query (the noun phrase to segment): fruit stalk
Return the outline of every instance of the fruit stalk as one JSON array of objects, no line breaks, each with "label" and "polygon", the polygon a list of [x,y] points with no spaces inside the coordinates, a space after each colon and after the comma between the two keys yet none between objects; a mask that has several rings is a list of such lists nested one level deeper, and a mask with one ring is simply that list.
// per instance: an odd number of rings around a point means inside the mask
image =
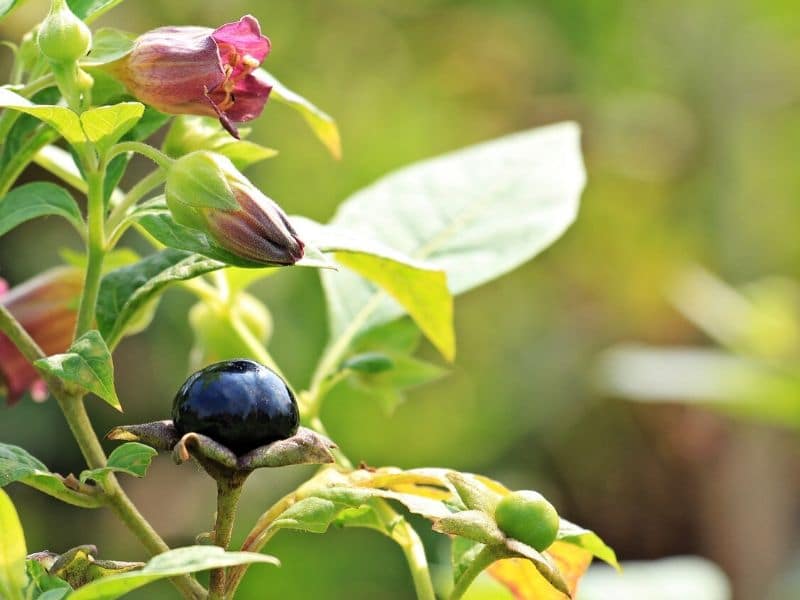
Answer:
[{"label": "fruit stalk", "polygon": [[[222,477],[217,479],[217,511],[214,532],[214,544],[227,550],[230,544],[238,503],[242,492],[243,485],[247,475],[236,474],[227,478]],[[210,575],[209,600],[224,600],[226,593],[226,568],[213,569]]]}]

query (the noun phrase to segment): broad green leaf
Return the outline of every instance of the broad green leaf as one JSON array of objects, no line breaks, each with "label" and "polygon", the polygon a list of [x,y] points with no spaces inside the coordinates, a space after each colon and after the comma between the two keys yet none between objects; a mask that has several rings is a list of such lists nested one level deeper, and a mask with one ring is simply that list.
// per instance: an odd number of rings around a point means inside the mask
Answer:
[{"label": "broad green leaf", "polygon": [[25,0],[0,0],[0,19],[6,16],[13,10],[17,7],[21,5]]},{"label": "broad green leaf", "polygon": [[70,347],[66,353],[53,355],[35,362],[35,366],[41,371],[81,388],[96,395],[118,410],[122,411],[114,386],[113,365],[110,351],[100,333],[95,330],[91,330],[76,340]]},{"label": "broad green leaf", "polygon": [[[459,294],[501,276],[532,258],[556,240],[574,220],[585,179],[580,150],[578,128],[571,122],[512,135],[409,166],[385,177],[346,200],[332,221],[334,225],[362,237],[378,236],[383,243],[396,251],[446,272],[450,292]],[[355,323],[363,322],[366,329],[391,321],[405,312],[404,307],[382,296],[376,286],[353,273],[322,273],[324,287],[329,301],[329,313],[332,336],[336,340]]]},{"label": "broad green leaf", "polygon": [[[453,327],[453,303],[444,272],[418,260],[413,259],[375,240],[369,235],[349,231],[346,227],[317,224],[309,219],[292,217],[302,239],[308,240],[323,251],[334,252],[338,263],[376,284],[391,296],[414,320],[423,332],[448,360],[453,360],[455,353],[455,337]],[[332,310],[340,313],[349,308],[344,302],[341,306]],[[356,314],[348,316],[350,322],[356,319]],[[334,300],[329,293],[329,300]]]},{"label": "broad green leaf", "polygon": [[375,352],[367,352],[369,353],[360,354],[353,356],[342,363],[341,370],[351,370],[357,373],[370,374],[375,374],[384,372],[392,369],[395,365],[394,361],[386,354]]},{"label": "broad green leaf", "polygon": [[4,491],[0,490],[0,551],[0,597],[10,600],[20,600],[24,599],[23,590],[27,584],[27,579],[25,563],[27,553],[23,531],[19,518],[13,504],[8,496]]},{"label": "broad green leaf", "polygon": [[616,554],[597,534],[590,530],[581,527],[568,521],[562,517],[560,520],[560,525],[557,537],[559,541],[577,546],[587,551],[597,558],[605,562],[618,570],[620,569]]},{"label": "broad green leaf", "polygon": [[481,510],[467,510],[458,512],[434,522],[434,530],[441,533],[463,537],[484,544],[502,544],[506,538],[491,516]]},{"label": "broad green leaf", "polygon": [[154,557],[140,570],[107,577],[97,580],[78,589],[69,596],[70,600],[112,600],[154,581],[175,576],[213,569],[252,563],[261,563],[279,565],[279,561],[275,558],[267,555],[247,552],[228,552],[216,546],[190,546],[169,551]]},{"label": "broad green leaf", "polygon": [[110,472],[120,472],[140,478],[144,476],[153,458],[158,453],[154,448],[137,442],[128,442],[114,449],[108,458],[107,465],[102,468],[83,471],[80,475],[80,481],[85,482],[90,479],[102,484]]},{"label": "broad green leaf", "polygon": [[[159,242],[169,247],[196,253],[232,266],[251,268],[265,268],[265,265],[241,258],[228,251],[220,246],[202,231],[175,223],[168,210],[150,210],[137,217],[139,224]],[[294,266],[304,266],[322,268],[328,268],[332,265],[312,244],[308,243],[305,249],[306,256]]]},{"label": "broad green leaf", "polygon": [[72,505],[89,508],[101,506],[102,502],[98,497],[82,493],[73,482],[77,483],[77,480],[70,480],[72,487],[65,486],[66,479],[49,471],[46,466],[23,449],[17,446],[0,443],[0,488],[12,482],[20,482]]},{"label": "broad green leaf", "polygon": [[118,269],[107,274],[101,283],[96,314],[99,330],[112,348],[116,345],[129,327],[156,298],[162,293],[167,286],[175,282],[187,280],[223,267],[222,263],[194,254],[172,249],[166,249],[145,258],[135,264]]},{"label": "broad green leaf", "polygon": [[438,270],[424,270],[388,259],[366,254],[341,252],[336,254],[336,258],[339,263],[379,286],[401,305],[415,321],[426,336],[431,341],[447,360],[452,361],[455,357],[455,337],[453,325],[453,300],[448,288],[445,273]]},{"label": "broad green leaf", "polygon": [[[34,117],[26,114],[21,114],[15,121],[6,138],[0,141],[2,145],[2,153],[0,153],[0,174],[12,168],[13,163],[17,161],[28,145],[33,144],[38,137],[46,133],[49,137],[57,136],[56,132]],[[56,87],[52,87],[43,90],[34,95],[31,99],[35,104],[53,104],[59,102],[60,94]]]},{"label": "broad green leaf", "polygon": [[261,69],[262,74],[267,78],[268,82],[272,87],[270,98],[287,105],[299,112],[320,140],[326,147],[334,158],[340,159],[342,155],[340,134],[333,118],[321,110],[306,99],[286,87],[272,75]]},{"label": "broad green leaf", "polygon": [[96,66],[116,61],[130,53],[133,48],[134,44],[133,40],[130,35],[117,29],[111,28],[101,28],[93,32],[92,47],[88,56],[81,61],[81,64],[85,66]]},{"label": "broad green leaf", "polygon": [[61,600],[66,597],[70,594],[71,590],[70,588],[56,588],[51,590],[46,591],[38,596],[36,600]]},{"label": "broad green leaf", "polygon": [[84,223],[78,206],[75,200],[66,190],[55,184],[47,182],[33,182],[13,189],[7,193],[0,203],[0,236],[26,221],[43,216],[57,215],[66,219],[82,234],[84,233]]},{"label": "broad green leaf", "polygon": [[124,102],[115,105],[93,108],[81,114],[80,119],[84,132],[91,142],[97,145],[99,151],[102,155],[137,123],[144,113],[144,105],[138,102]]},{"label": "broad green leaf", "polygon": [[53,127],[68,142],[73,145],[84,143],[86,139],[78,115],[68,108],[54,105],[36,105],[25,98],[5,88],[0,87],[0,107],[11,109],[31,115]]},{"label": "broad green leaf", "polygon": [[99,17],[106,12],[122,2],[122,0],[66,0],[73,13],[88,23]]}]

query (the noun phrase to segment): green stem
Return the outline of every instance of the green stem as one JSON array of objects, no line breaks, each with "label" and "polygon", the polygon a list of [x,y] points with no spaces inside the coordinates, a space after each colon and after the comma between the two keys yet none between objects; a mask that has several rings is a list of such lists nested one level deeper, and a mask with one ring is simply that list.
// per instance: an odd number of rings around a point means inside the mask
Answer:
[{"label": "green stem", "polygon": [[164,182],[166,176],[163,169],[159,168],[143,178],[131,188],[120,203],[114,207],[108,218],[106,225],[109,231],[114,231],[121,223],[124,219],[128,210],[146,195],[162,183]]},{"label": "green stem", "polygon": [[[243,488],[244,478],[235,476],[230,478],[221,478],[217,480],[217,511],[214,532],[214,544],[227,550],[230,544],[239,499]],[[226,568],[220,568],[211,570],[210,579],[209,600],[223,600],[226,596]]]},{"label": "green stem", "polygon": [[450,595],[448,600],[459,600],[465,593],[476,577],[495,561],[503,557],[503,553],[494,546],[485,546],[478,554],[466,570],[462,573]]},{"label": "green stem", "polygon": [[105,252],[104,207],[103,190],[104,174],[102,169],[87,170],[88,198],[87,218],[89,233],[87,246],[88,254],[88,260],[83,290],[80,301],[75,336],[77,338],[90,330],[93,326]]},{"label": "green stem", "polygon": [[[58,403],[86,461],[89,468],[99,468],[106,465],[106,457],[87,415],[82,398],[68,394],[59,379],[45,376],[48,387]],[[138,538],[152,555],[163,553],[169,549],[131,502],[119,485],[112,473],[107,480],[104,501]],[[0,331],[6,335],[25,358],[32,363],[46,356],[40,347],[6,308],[0,303]],[[187,599],[203,598],[206,592],[197,582],[187,576],[173,579],[173,582]]]},{"label": "green stem", "polygon": [[310,420],[318,417],[325,394],[324,383],[326,378],[337,370],[352,342],[361,330],[383,298],[380,294],[376,294],[350,323],[343,333],[339,336],[335,342],[326,348],[312,377],[312,381],[308,394],[309,402],[308,402],[306,418]]},{"label": "green stem", "polygon": [[[276,531],[271,526],[278,517],[296,502],[296,494],[293,492],[283,497],[261,516],[251,530],[241,547],[241,551],[260,552]],[[244,564],[231,567],[228,571],[226,584],[228,597],[233,598],[237,588],[249,565]]]},{"label": "green stem", "polygon": [[400,515],[384,500],[379,500],[374,505],[374,509],[378,517],[389,532],[391,537],[402,549],[410,570],[418,600],[436,600],[435,594],[423,544],[417,533],[404,517]]},{"label": "green stem", "polygon": [[[105,486],[107,503],[114,513],[139,540],[152,556],[166,552],[170,549],[127,496],[112,473],[108,476]],[[90,468],[102,468],[106,463],[106,456],[92,427],[81,397],[53,392],[62,411],[87,463]],[[193,579],[188,576],[181,576],[170,580],[185,598],[192,600],[205,597],[205,590]]]},{"label": "green stem", "polygon": [[115,144],[105,158],[106,162],[110,162],[117,155],[131,152],[135,152],[147,157],[161,167],[166,169],[170,167],[174,160],[159,150],[145,143],[133,141],[128,141]]}]

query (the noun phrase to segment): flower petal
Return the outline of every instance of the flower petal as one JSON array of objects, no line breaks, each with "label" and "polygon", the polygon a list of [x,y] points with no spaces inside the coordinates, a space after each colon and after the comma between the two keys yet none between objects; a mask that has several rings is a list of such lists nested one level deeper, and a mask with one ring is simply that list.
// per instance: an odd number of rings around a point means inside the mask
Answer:
[{"label": "flower petal", "polygon": [[[212,34],[212,38],[221,45],[220,52],[223,62],[227,63],[227,55],[230,50],[226,49],[226,45],[241,56],[250,56],[260,64],[268,54],[271,46],[269,39],[261,34],[259,22],[252,15],[245,15],[237,22],[225,24],[215,30]],[[237,63],[234,67],[233,77],[243,70],[243,65]]]}]

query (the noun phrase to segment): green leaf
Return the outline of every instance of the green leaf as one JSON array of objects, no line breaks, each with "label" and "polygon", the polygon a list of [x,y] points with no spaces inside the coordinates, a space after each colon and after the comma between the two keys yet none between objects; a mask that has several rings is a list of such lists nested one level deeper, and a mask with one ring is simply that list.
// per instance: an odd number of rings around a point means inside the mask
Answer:
[{"label": "green leaf", "polygon": [[4,17],[11,13],[14,9],[22,4],[25,0],[0,0],[0,18]]},{"label": "green leaf", "polygon": [[[153,209],[140,213],[136,218],[141,226],[158,241],[169,247],[196,253],[232,266],[251,268],[274,268],[238,257],[220,246],[202,231],[176,223],[167,209]],[[321,268],[331,268],[331,263],[310,243],[306,243],[305,257],[294,265]]]},{"label": "green leaf", "polygon": [[272,87],[270,98],[285,104],[298,111],[320,140],[326,147],[334,158],[341,159],[341,142],[338,128],[333,118],[327,114],[303,97],[287,88],[273,76],[261,68],[260,70]]},{"label": "green leaf", "polygon": [[35,365],[39,370],[68,382],[96,395],[118,410],[122,411],[114,386],[113,365],[110,351],[100,333],[95,330],[91,330],[76,340],[64,354],[58,354],[36,361]]},{"label": "green leaf", "polygon": [[175,576],[218,568],[222,568],[251,563],[261,563],[279,565],[279,561],[271,556],[248,552],[227,552],[217,546],[190,546],[169,551],[154,557],[140,570],[102,578],[80,588],[69,596],[70,600],[112,600],[154,581]]},{"label": "green leaf", "polygon": [[[26,563],[26,567],[29,580],[39,593],[35,598],[39,599],[43,597],[42,592],[54,590],[63,590],[62,596],[51,595],[59,598],[64,596],[73,589],[68,582],[55,575],[48,572],[43,563],[36,559],[27,558]],[[37,554],[44,554],[48,555],[49,565],[54,564],[59,555],[52,553],[45,552]]]},{"label": "green leaf", "polygon": [[237,169],[242,170],[264,160],[275,157],[279,151],[245,140],[234,140],[214,149],[216,152],[230,159]]},{"label": "green leaf", "polygon": [[[101,499],[92,495],[81,493],[80,486],[74,485],[78,481],[63,478],[59,475],[50,472],[44,464],[20,447],[0,443],[0,487],[4,487],[12,482],[20,482],[65,502],[79,507],[92,508],[103,505]],[[69,481],[73,487],[67,487],[64,481]]]},{"label": "green leaf", "polygon": [[[322,225],[301,217],[293,217],[292,221],[297,228],[301,238],[309,241],[322,250],[335,253],[337,262],[381,287],[409,314],[446,359],[453,360],[455,353],[455,337],[453,327],[453,303],[444,272],[425,263],[411,258],[371,238],[370,234],[349,231],[346,227],[338,227],[334,225]],[[344,317],[343,312],[349,309],[347,299],[336,296],[328,289],[328,297],[331,304],[337,305],[330,311],[339,314],[342,321],[351,322],[356,320],[355,313]],[[338,273],[323,281],[335,280]]]},{"label": "green leaf", "polygon": [[99,153],[102,155],[137,123],[144,113],[144,105],[138,102],[124,102],[115,105],[93,108],[81,114],[80,119],[84,132],[91,142],[97,145]]},{"label": "green leaf", "polygon": [[122,472],[140,478],[144,476],[153,458],[158,452],[153,448],[137,442],[128,442],[116,448],[108,457],[107,465],[102,468],[83,471],[80,475],[80,481],[85,482],[90,479],[103,484],[109,473],[114,472]]},{"label": "green leaf", "polygon": [[440,519],[434,523],[434,530],[441,533],[463,537],[484,544],[504,544],[505,536],[495,523],[494,519],[484,512],[479,510],[466,510]]},{"label": "green leaf", "polygon": [[617,560],[616,554],[613,549],[606,544],[597,534],[590,530],[581,527],[568,521],[562,517],[560,523],[557,539],[580,547],[589,552],[595,557],[603,561],[619,570],[620,566]]},{"label": "green leaf", "polygon": [[[379,230],[382,242],[396,251],[446,272],[450,292],[459,294],[507,273],[530,259],[556,240],[574,220],[585,179],[580,150],[578,129],[574,124],[566,123],[516,134],[416,164],[389,175],[350,197],[339,209],[331,224],[363,238]],[[367,329],[391,321],[403,313],[403,307],[380,296],[380,291],[364,278],[346,273],[322,273],[324,287],[329,300],[329,315],[333,339],[340,338],[353,322],[362,322]]]},{"label": "green leaf", "polygon": [[67,0],[67,3],[74,14],[88,23],[99,17],[106,12],[122,2],[122,0]]},{"label": "green leaf", "polygon": [[93,32],[92,48],[88,56],[80,62],[85,66],[97,66],[116,61],[130,53],[134,46],[134,42],[130,35],[117,29],[111,28],[101,28]]},{"label": "green leaf", "polygon": [[327,499],[315,497],[308,497],[294,504],[281,514],[272,524],[273,529],[291,529],[314,533],[325,533],[331,524],[346,506]]},{"label": "green leaf", "polygon": [[341,368],[351,370],[359,373],[370,374],[375,374],[384,372],[392,369],[395,365],[394,361],[385,354],[374,352],[359,354],[352,357],[343,362]]},{"label": "green leaf", "polygon": [[102,279],[96,313],[99,330],[112,348],[116,345],[128,328],[157,297],[163,292],[166,287],[174,282],[187,280],[223,267],[222,263],[194,254],[172,249],[166,249],[145,258],[135,264],[112,271]]},{"label": "green leaf", "polygon": [[27,553],[23,531],[19,518],[13,504],[8,496],[4,491],[0,490],[0,541],[0,597],[10,600],[20,600],[24,599],[23,590],[27,584],[27,579],[25,563]]},{"label": "green leaf", "polygon": [[82,129],[79,118],[73,111],[66,107],[51,105],[37,105],[6,88],[0,87],[0,107],[11,109],[31,115],[53,127],[64,139],[72,145],[76,145],[86,142],[86,138]]},{"label": "green leaf", "polygon": [[47,182],[33,182],[13,189],[5,195],[0,203],[0,236],[26,221],[43,216],[55,215],[67,219],[79,233],[84,234],[84,224],[79,207],[72,196],[63,188],[55,184]]}]

